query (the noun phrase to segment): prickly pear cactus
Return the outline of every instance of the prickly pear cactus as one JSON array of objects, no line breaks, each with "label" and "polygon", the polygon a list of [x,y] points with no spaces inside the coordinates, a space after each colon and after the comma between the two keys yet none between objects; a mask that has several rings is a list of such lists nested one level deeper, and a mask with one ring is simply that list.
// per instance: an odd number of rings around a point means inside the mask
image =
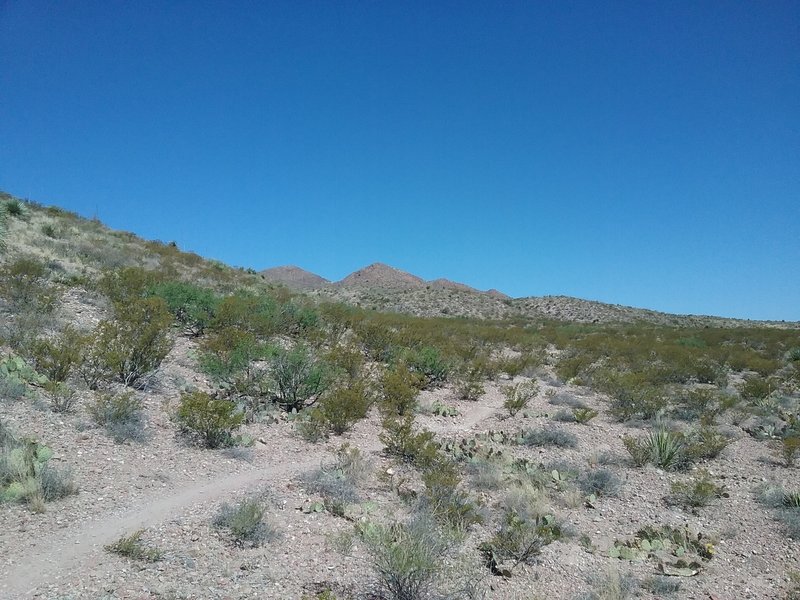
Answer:
[{"label": "prickly pear cactus", "polygon": [[48,381],[46,376],[39,374],[20,357],[13,354],[0,360],[0,377],[22,383],[26,383],[36,385],[44,385]]}]

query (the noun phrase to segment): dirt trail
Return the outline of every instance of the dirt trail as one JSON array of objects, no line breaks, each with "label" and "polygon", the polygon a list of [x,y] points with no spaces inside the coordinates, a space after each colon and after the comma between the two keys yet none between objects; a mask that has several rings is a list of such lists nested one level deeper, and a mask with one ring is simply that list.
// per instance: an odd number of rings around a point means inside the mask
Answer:
[{"label": "dirt trail", "polygon": [[[137,506],[122,511],[116,510],[88,522],[81,522],[59,533],[57,538],[45,540],[21,553],[15,562],[5,568],[4,578],[0,586],[0,597],[9,600],[34,596],[50,583],[66,574],[90,565],[95,555],[103,550],[103,546],[113,542],[123,535],[156,525],[179,513],[186,512],[192,505],[219,500],[236,492],[271,482],[276,478],[304,472],[319,465],[319,457],[303,461],[263,466],[239,473],[185,486],[164,497],[154,496],[137,501]],[[498,407],[491,404],[477,404],[461,421],[430,428],[437,433],[443,434],[468,431],[490,416]],[[378,452],[382,445],[376,439],[360,449],[366,453]]]}]

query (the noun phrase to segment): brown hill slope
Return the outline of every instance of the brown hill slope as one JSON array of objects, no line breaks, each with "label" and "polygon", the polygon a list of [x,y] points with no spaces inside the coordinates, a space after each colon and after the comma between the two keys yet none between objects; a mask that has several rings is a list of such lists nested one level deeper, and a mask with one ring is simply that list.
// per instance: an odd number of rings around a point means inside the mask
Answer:
[{"label": "brown hill slope", "polygon": [[395,289],[422,289],[427,285],[424,279],[382,263],[376,262],[349,275],[335,284],[339,288],[377,288],[390,290]]},{"label": "brown hill slope", "polygon": [[293,265],[286,265],[263,270],[259,273],[266,281],[281,284],[292,289],[296,289],[303,290],[324,287],[330,284],[329,280],[309,271]]}]

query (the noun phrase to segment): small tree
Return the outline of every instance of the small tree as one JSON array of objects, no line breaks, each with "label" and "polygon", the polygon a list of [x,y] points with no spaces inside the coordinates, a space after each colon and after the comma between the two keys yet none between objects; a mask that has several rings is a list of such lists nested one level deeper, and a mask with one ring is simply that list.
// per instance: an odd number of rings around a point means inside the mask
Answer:
[{"label": "small tree", "polygon": [[199,438],[203,445],[209,448],[215,448],[232,445],[233,441],[233,432],[240,427],[244,419],[244,415],[237,411],[235,404],[227,400],[217,399],[201,391],[182,394],[176,417],[179,424],[184,431]]}]

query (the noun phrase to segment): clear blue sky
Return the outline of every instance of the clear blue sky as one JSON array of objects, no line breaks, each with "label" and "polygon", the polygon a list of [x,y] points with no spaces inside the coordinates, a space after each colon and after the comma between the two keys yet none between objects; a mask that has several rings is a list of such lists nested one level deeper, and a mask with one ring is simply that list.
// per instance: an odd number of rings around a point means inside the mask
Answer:
[{"label": "clear blue sky", "polygon": [[334,280],[373,261],[385,262],[427,278],[443,276],[482,288],[495,287],[515,296],[561,294],[682,313],[800,320],[800,2],[765,2],[371,2],[60,2],[0,1],[0,189],[48,204],[56,204],[152,239],[175,240],[183,248],[237,265],[259,268],[294,263]]}]

